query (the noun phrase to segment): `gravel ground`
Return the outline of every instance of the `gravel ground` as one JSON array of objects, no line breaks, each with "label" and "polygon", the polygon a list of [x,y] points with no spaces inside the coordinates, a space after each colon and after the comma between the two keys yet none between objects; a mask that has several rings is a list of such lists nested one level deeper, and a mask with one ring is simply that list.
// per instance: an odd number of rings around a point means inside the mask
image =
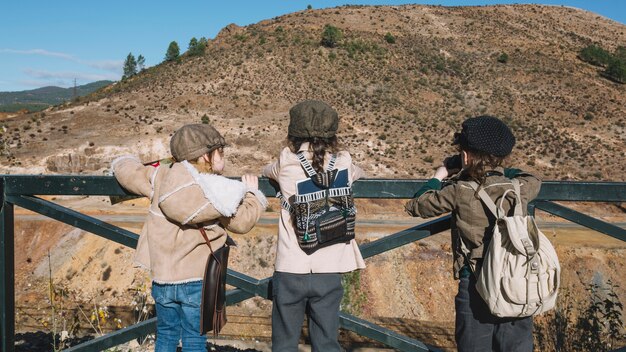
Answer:
[{"label": "gravel ground", "polygon": [[[15,347],[15,352],[54,352],[53,345],[52,333],[47,333],[39,331],[37,332],[17,333],[15,338],[16,342]],[[122,352],[150,352],[154,350],[154,343],[153,339],[150,338],[141,345],[135,341],[123,344],[114,348],[109,351]],[[264,352],[259,350],[250,348],[242,349],[226,345],[214,345],[213,343],[207,342],[208,351],[213,352]],[[68,340],[65,348],[73,346],[89,340],[94,336],[86,336],[81,338],[72,338]],[[57,334],[57,342],[59,337]]]}]

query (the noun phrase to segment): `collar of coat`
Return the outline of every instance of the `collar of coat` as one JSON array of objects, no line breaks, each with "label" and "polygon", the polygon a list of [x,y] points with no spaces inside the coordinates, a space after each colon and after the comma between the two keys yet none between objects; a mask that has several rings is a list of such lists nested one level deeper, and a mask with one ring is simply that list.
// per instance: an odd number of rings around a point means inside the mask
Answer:
[{"label": "collar of coat", "polygon": [[249,190],[242,182],[230,179],[220,175],[201,173],[192,165],[186,161],[181,162],[191,175],[196,183],[201,187],[205,197],[219,213],[226,217],[231,217],[236,213],[237,209],[245,195]]}]

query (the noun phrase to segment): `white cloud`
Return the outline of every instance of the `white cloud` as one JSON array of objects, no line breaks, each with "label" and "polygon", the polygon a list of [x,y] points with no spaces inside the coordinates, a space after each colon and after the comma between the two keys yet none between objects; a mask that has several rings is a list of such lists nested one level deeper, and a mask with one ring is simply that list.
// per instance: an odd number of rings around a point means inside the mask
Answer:
[{"label": "white cloud", "polygon": [[118,73],[118,79],[122,72],[123,60],[108,60],[92,61],[80,59],[73,55],[65,53],[49,51],[44,49],[30,49],[26,50],[4,49],[0,49],[0,53],[6,53],[22,55],[36,55],[59,58],[98,69]]},{"label": "white cloud", "polygon": [[96,61],[88,62],[87,65],[94,68],[115,72],[121,74],[123,70],[122,68],[123,66],[123,60],[104,60],[102,61]]},{"label": "white cloud", "polygon": [[37,55],[55,57],[77,62],[78,59],[71,55],[66,53],[54,52],[42,49],[17,50],[13,49],[0,49],[0,53],[24,54],[25,55]]}]

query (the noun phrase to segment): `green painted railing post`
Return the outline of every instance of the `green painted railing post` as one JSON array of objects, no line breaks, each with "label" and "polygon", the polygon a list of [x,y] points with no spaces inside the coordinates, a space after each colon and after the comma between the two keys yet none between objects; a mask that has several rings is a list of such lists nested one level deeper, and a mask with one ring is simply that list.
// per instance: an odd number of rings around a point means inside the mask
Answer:
[{"label": "green painted railing post", "polygon": [[13,204],[6,202],[5,191],[5,179],[0,177],[0,351],[8,352],[14,351],[15,335],[15,321],[14,256],[14,221]]}]

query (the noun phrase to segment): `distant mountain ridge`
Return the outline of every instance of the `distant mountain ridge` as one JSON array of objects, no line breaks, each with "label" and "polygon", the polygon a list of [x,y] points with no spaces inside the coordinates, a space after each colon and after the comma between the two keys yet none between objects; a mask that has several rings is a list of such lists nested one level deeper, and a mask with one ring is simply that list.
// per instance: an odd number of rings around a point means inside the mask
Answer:
[{"label": "distant mountain ridge", "polygon": [[[38,111],[52,105],[56,105],[71,100],[74,96],[74,87],[65,88],[54,86],[48,86],[30,90],[11,92],[0,92],[0,112],[14,112],[22,109],[26,109],[30,111]],[[101,80],[76,87],[76,93],[78,97],[87,95],[103,87],[110,85],[114,81],[105,80]]]}]

